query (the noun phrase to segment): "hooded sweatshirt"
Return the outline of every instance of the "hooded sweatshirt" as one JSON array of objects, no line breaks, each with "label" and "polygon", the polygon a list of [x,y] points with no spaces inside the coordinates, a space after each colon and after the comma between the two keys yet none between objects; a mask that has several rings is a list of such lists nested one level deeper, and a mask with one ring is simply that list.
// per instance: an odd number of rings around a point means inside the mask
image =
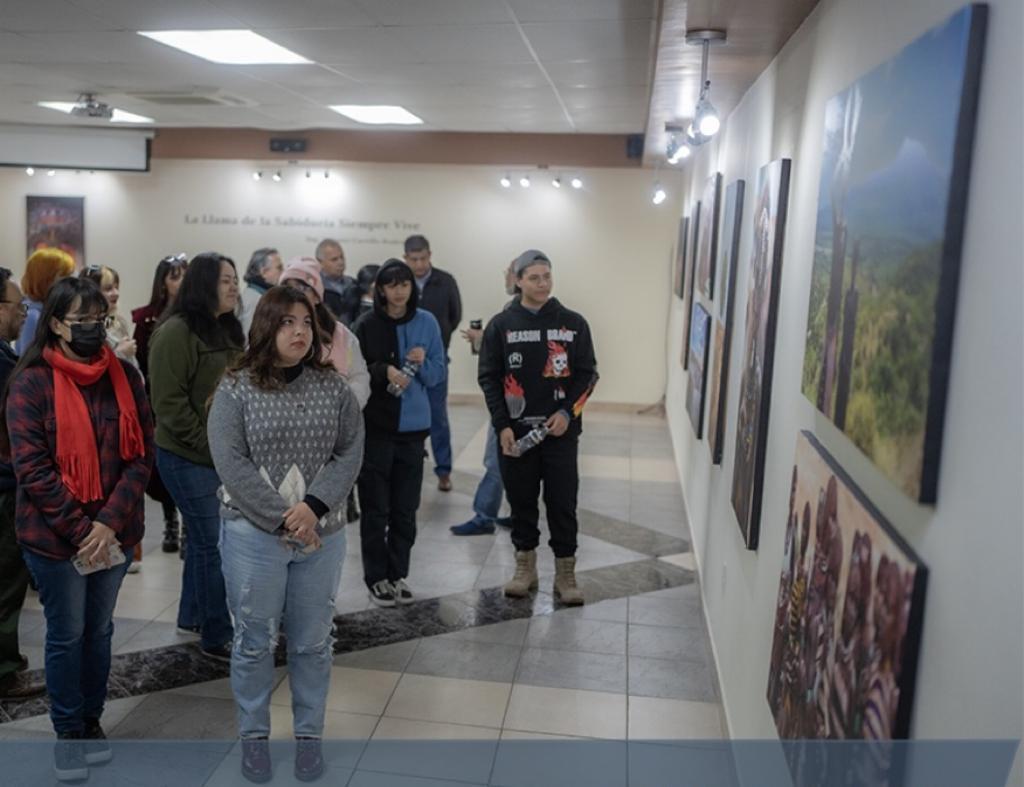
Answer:
[{"label": "hooded sweatshirt", "polygon": [[484,393],[494,429],[498,432],[510,426],[518,438],[560,410],[570,414],[569,436],[580,434],[583,407],[598,378],[592,341],[588,324],[581,315],[566,308],[555,298],[551,298],[535,313],[516,300],[490,321],[485,329],[479,358],[478,381]]},{"label": "hooded sweatshirt", "polygon": [[[447,372],[441,334],[436,318],[427,311],[417,308],[418,293],[414,283],[405,314],[397,320],[388,316],[382,297],[375,299],[374,309],[361,317],[352,325],[370,372],[370,398],[363,410],[367,435],[382,435],[402,439],[421,439],[429,433],[431,421],[427,389],[442,383]],[[425,348],[425,360],[401,397],[395,397],[387,392],[388,381],[387,370],[389,365],[401,370],[407,353],[415,347]],[[394,265],[405,265],[400,262],[389,262],[382,267],[379,276]]]}]

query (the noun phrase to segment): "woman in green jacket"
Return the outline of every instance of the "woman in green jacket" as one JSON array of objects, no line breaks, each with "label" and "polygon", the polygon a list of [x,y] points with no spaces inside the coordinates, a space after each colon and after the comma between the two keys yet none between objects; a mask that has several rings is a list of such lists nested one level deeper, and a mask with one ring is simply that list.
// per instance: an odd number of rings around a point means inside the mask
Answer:
[{"label": "woman in green jacket", "polygon": [[230,661],[233,630],[227,607],[218,544],[220,521],[217,493],[220,483],[211,458],[207,436],[207,405],[226,367],[240,355],[245,341],[235,310],[239,299],[238,280],[233,260],[216,253],[202,253],[190,262],[173,307],[152,338],[148,354],[152,403],[157,422],[157,463],[161,477],[182,515],[188,534],[178,615],[178,629],[200,634],[202,652],[225,663]]}]

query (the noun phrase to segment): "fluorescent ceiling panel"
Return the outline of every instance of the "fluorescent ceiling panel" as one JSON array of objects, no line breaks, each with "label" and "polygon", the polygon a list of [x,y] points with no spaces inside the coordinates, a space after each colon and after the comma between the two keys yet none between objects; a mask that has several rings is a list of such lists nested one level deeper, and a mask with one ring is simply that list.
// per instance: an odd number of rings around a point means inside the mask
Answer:
[{"label": "fluorescent ceiling panel", "polygon": [[328,108],[360,123],[371,124],[415,125],[423,123],[422,119],[400,106],[388,105],[332,105]]},{"label": "fluorescent ceiling panel", "polygon": [[212,62],[223,64],[306,64],[312,61],[249,30],[180,30],[176,31],[139,31],[140,35]]}]

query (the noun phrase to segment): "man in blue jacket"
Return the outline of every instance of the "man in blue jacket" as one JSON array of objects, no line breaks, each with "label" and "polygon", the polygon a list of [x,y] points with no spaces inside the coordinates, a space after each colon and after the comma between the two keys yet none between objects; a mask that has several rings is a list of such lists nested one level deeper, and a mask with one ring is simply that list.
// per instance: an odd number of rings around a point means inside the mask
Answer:
[{"label": "man in blue jacket", "polygon": [[364,577],[372,602],[385,607],[411,603],[413,595],[406,581],[412,547],[416,536],[416,514],[419,504],[423,474],[424,442],[430,433],[431,409],[427,390],[443,382],[447,372],[441,332],[436,319],[429,312],[417,308],[418,294],[411,269],[402,260],[390,259],[379,269],[374,285],[374,309],[360,317],[353,327],[371,375],[371,394],[363,413],[366,430],[364,460],[358,483],[362,515],[360,528]]},{"label": "man in blue jacket", "polygon": [[[24,672],[29,665],[19,652],[18,626],[28,584],[28,574],[15,533],[15,478],[10,463],[0,461],[0,700],[22,700],[45,693],[45,685],[40,681],[26,678]],[[0,267],[0,386],[0,390],[4,389],[18,359],[10,343],[18,338],[26,316],[20,289],[12,279],[11,271]]]}]

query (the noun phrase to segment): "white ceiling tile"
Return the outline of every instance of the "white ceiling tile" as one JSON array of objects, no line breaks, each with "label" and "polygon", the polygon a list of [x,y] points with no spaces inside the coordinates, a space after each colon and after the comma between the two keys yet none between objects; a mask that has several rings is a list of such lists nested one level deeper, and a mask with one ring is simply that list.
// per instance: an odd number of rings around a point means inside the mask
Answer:
[{"label": "white ceiling tile", "polygon": [[508,0],[510,6],[520,22],[580,21],[632,19],[646,19],[653,20],[656,16],[655,0]]},{"label": "white ceiling tile", "polygon": [[319,63],[336,63],[355,62],[371,67],[383,64],[389,65],[415,63],[415,55],[396,36],[393,28],[373,28],[280,30],[273,34],[273,41]]},{"label": "white ceiling tile", "polygon": [[329,66],[350,79],[366,85],[437,85],[449,88],[471,85],[484,85],[496,89],[515,87],[543,87],[549,84],[534,61],[518,63],[498,64],[483,63],[474,65],[471,69],[460,63],[437,63],[409,65],[405,64],[385,64],[373,67],[352,63],[342,63]]},{"label": "white ceiling tile", "polygon": [[361,6],[367,14],[380,24],[394,26],[420,26],[462,24],[475,24],[513,21],[502,0],[416,0],[412,3],[408,0],[359,0]]},{"label": "white ceiling tile", "polygon": [[18,32],[95,31],[109,29],[109,22],[65,0],[3,0],[0,10],[0,28],[7,31]]},{"label": "white ceiling tile", "polygon": [[397,40],[415,54],[415,63],[520,63],[529,60],[531,56],[516,26],[512,23],[485,25],[459,25],[393,28]]},{"label": "white ceiling tile", "polygon": [[136,0],[74,0],[75,6],[105,21],[107,30],[134,30],[213,29],[228,29],[242,27],[243,23],[237,17],[215,6],[207,0],[175,0],[171,2],[160,2]]},{"label": "white ceiling tile", "polygon": [[241,69],[240,74],[253,80],[300,90],[318,87],[329,88],[352,86],[356,81],[334,70],[314,64],[309,65],[298,64],[294,65],[272,65],[246,66]]},{"label": "white ceiling tile", "polygon": [[651,79],[651,60],[638,58],[629,60],[594,60],[559,62],[545,62],[544,66],[558,88],[623,88],[648,87]]},{"label": "white ceiling tile", "polygon": [[654,22],[642,20],[624,21],[556,22],[548,24],[524,24],[523,28],[533,47],[542,61],[595,60],[623,60],[648,58],[654,45]]},{"label": "white ceiling tile", "polygon": [[248,28],[275,29],[353,27],[373,26],[376,22],[353,0],[211,0],[213,5],[239,19]]}]

